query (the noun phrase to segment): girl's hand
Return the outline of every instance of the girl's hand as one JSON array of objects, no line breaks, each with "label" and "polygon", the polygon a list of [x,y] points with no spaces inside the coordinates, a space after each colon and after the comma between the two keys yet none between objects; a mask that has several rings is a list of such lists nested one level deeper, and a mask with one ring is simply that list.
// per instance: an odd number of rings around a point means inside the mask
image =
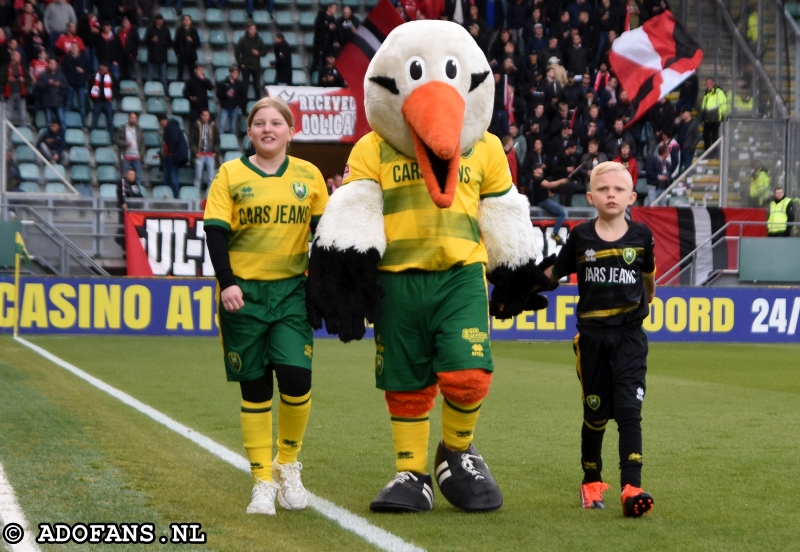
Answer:
[{"label": "girl's hand", "polygon": [[242,291],[238,285],[234,285],[224,289],[221,293],[221,300],[224,307],[228,312],[233,313],[243,308],[244,304]]}]

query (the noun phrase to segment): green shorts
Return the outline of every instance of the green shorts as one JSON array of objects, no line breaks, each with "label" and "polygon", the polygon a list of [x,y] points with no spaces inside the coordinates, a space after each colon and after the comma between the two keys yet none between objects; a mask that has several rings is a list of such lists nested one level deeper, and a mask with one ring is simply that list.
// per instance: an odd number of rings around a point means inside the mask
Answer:
[{"label": "green shorts", "polygon": [[219,323],[226,371],[228,381],[250,381],[264,375],[270,363],[311,369],[313,350],[313,333],[308,321],[305,303],[305,275],[274,281],[247,281],[236,278],[243,295],[244,307],[235,313],[228,313],[218,300]]},{"label": "green shorts", "polygon": [[386,292],[381,307],[381,316],[375,323],[376,361],[376,386],[382,390],[395,391],[408,391],[424,389],[436,383],[436,373],[477,368],[493,371],[493,366],[489,342],[489,325],[487,291],[483,265],[478,263],[439,272],[411,271],[399,273],[379,272],[379,280]]}]

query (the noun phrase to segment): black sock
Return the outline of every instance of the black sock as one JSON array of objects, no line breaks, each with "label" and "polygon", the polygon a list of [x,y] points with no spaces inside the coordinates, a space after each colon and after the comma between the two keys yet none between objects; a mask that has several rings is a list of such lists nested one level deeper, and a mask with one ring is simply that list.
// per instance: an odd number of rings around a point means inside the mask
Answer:
[{"label": "black sock", "polygon": [[639,409],[633,408],[620,408],[615,412],[619,435],[619,448],[621,476],[620,481],[622,489],[628,484],[636,487],[641,487],[642,448],[641,414]]},{"label": "black sock", "polygon": [[605,423],[601,426],[590,425],[587,421],[582,424],[581,439],[581,460],[584,473],[583,483],[599,482],[602,481],[601,473],[602,467],[602,461],[601,457],[602,445],[605,429]]}]

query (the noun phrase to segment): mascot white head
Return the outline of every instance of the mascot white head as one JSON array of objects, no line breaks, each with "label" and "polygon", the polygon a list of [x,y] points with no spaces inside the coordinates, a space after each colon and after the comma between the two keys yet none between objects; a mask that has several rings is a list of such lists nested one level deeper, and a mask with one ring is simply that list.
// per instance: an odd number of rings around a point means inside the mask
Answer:
[{"label": "mascot white head", "polygon": [[462,152],[467,152],[483,135],[491,121],[495,86],[486,57],[466,30],[456,23],[431,20],[402,24],[391,32],[370,63],[364,81],[366,115],[372,129],[399,151],[411,158],[416,158],[432,199],[439,208],[447,208],[452,204],[458,179],[459,159]]}]

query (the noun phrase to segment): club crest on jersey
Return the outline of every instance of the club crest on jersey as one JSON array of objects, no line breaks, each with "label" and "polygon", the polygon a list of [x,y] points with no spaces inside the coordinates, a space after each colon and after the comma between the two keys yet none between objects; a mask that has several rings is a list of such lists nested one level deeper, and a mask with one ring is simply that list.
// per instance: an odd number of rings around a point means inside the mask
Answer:
[{"label": "club crest on jersey", "polygon": [[307,197],[308,193],[308,186],[303,182],[292,182],[291,185],[291,190],[293,194],[299,201],[303,201]]},{"label": "club crest on jersey", "polygon": [[586,403],[591,409],[596,411],[600,406],[601,400],[599,396],[595,395],[590,395],[586,397]]},{"label": "club crest on jersey", "polygon": [[227,356],[232,369],[236,372],[240,372],[242,367],[241,359],[238,353],[234,352],[230,352]]},{"label": "club crest on jersey", "polygon": [[626,263],[630,265],[634,261],[636,257],[636,252],[634,248],[625,248],[622,255],[623,259]]}]

